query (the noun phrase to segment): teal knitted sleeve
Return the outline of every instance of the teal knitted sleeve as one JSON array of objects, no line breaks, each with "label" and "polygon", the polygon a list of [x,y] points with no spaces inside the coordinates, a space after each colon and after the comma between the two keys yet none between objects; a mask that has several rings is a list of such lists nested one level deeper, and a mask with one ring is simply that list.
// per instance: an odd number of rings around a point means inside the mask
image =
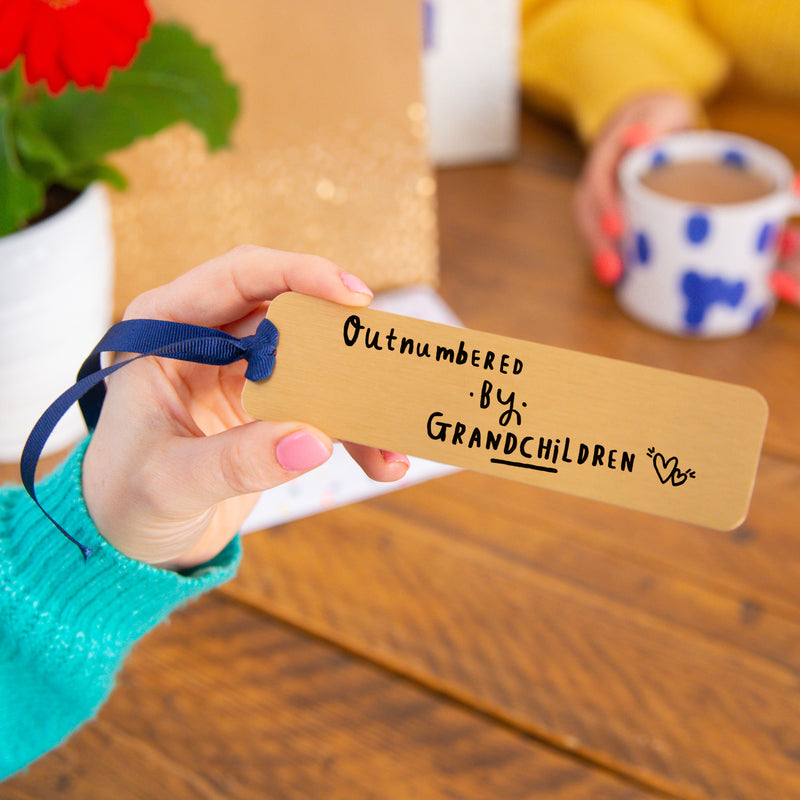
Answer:
[{"label": "teal knitted sleeve", "polygon": [[124,657],[135,642],[177,607],[234,576],[241,553],[237,538],[218,557],[186,574],[160,570],[126,558],[102,539],[90,519],[81,495],[81,466],[88,439],[81,444],[58,470],[36,487],[41,502],[75,538],[98,549],[85,564],[78,549],[61,535],[43,516],[19,486],[0,488],[0,781],[59,744],[97,711],[109,694]]}]

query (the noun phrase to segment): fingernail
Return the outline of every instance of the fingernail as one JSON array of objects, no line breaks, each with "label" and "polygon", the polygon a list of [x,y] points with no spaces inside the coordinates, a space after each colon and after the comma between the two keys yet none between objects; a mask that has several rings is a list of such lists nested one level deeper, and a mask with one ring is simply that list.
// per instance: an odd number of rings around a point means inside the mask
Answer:
[{"label": "fingernail", "polygon": [[788,227],[782,231],[779,242],[778,250],[780,258],[786,258],[793,255],[800,247],[800,233],[796,228]]},{"label": "fingernail", "polygon": [[621,215],[614,211],[608,211],[601,216],[600,223],[603,233],[610,238],[615,239],[619,239],[622,235],[624,231],[624,223]]},{"label": "fingernail", "polygon": [[615,251],[608,249],[600,252],[595,255],[593,262],[594,272],[596,277],[600,283],[606,286],[612,286],[619,282],[623,273],[623,266],[621,258]]},{"label": "fingernail", "polygon": [[326,445],[309,432],[305,430],[299,430],[284,437],[277,443],[275,453],[276,459],[283,469],[289,471],[304,471],[312,469],[324,463],[331,455]]},{"label": "fingernail", "polygon": [[652,129],[647,123],[634,123],[625,130],[622,135],[623,144],[628,148],[633,148],[644,145],[649,142],[655,137]]},{"label": "fingernail", "polygon": [[346,288],[352,292],[365,294],[370,297],[374,297],[373,293],[363,281],[354,275],[344,272],[341,275],[341,279]]},{"label": "fingernail", "polygon": [[388,464],[397,463],[401,463],[407,466],[410,466],[410,461],[406,455],[390,451],[380,450],[381,455],[384,461]]},{"label": "fingernail", "polygon": [[790,274],[784,271],[776,270],[770,276],[770,285],[772,290],[779,299],[784,302],[792,305],[796,305],[800,304],[800,281]]}]

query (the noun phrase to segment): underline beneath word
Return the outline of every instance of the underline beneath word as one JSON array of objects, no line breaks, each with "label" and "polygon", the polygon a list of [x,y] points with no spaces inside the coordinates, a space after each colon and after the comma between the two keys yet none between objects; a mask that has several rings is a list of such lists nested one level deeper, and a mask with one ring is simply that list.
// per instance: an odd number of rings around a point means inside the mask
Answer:
[{"label": "underline beneath word", "polygon": [[501,464],[503,465],[522,468],[535,470],[552,473],[556,473],[558,472],[557,468],[553,467],[544,466],[536,464],[500,459],[496,458],[492,458],[491,463]]}]

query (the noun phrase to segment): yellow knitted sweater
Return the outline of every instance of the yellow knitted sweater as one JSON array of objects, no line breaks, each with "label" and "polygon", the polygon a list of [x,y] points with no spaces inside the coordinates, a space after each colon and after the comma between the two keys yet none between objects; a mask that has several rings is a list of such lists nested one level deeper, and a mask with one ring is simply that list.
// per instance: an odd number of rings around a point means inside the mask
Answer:
[{"label": "yellow knitted sweater", "polygon": [[800,0],[522,0],[522,27],[520,47],[520,75],[525,97],[541,108],[569,119],[584,139],[591,139],[614,109],[633,95],[660,89],[681,90],[702,101],[716,91],[728,79],[763,96],[800,101]]}]

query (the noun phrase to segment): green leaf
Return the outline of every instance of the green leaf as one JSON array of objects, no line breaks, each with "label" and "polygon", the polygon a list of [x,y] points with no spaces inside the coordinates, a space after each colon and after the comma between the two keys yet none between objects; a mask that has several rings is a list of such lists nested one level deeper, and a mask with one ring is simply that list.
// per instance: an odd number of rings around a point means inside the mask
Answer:
[{"label": "green leaf", "polygon": [[51,139],[44,131],[32,125],[29,118],[23,116],[13,125],[18,156],[25,171],[48,184],[56,183],[59,178],[67,174],[71,168],[70,162],[56,142]]},{"label": "green leaf", "polygon": [[126,178],[118,169],[106,163],[98,163],[86,167],[80,170],[75,170],[60,180],[60,184],[68,188],[81,191],[94,181],[103,181],[117,189],[124,190],[127,186]]},{"label": "green leaf", "polygon": [[196,42],[188,30],[176,24],[156,24],[132,66],[126,70],[113,72],[106,89],[81,91],[72,87],[56,97],[44,97],[19,110],[52,141],[56,142],[69,161],[79,170],[103,161],[107,155],[125,147],[141,137],[151,135],[179,121],[189,122],[204,134],[210,150],[225,146],[238,110],[238,93],[236,87],[227,81],[210,48]]},{"label": "green leaf", "polygon": [[20,100],[25,90],[25,85],[22,75],[21,58],[17,60],[18,61],[5,71],[0,72],[0,107],[4,108],[13,106]]},{"label": "green leaf", "polygon": [[12,233],[23,227],[29,220],[44,208],[45,196],[45,187],[40,181],[29,175],[22,169],[14,147],[10,110],[0,108],[0,237]]},{"label": "green leaf", "polygon": [[177,24],[160,24],[153,27],[151,38],[145,43],[131,68],[114,74],[112,80],[114,91],[149,92],[151,101],[159,107],[149,107],[149,118],[144,124],[157,125],[159,129],[179,119],[190,123],[204,134],[210,149],[214,150],[228,145],[230,131],[239,109],[237,87],[227,80],[210,47],[196,42],[189,31]]}]

